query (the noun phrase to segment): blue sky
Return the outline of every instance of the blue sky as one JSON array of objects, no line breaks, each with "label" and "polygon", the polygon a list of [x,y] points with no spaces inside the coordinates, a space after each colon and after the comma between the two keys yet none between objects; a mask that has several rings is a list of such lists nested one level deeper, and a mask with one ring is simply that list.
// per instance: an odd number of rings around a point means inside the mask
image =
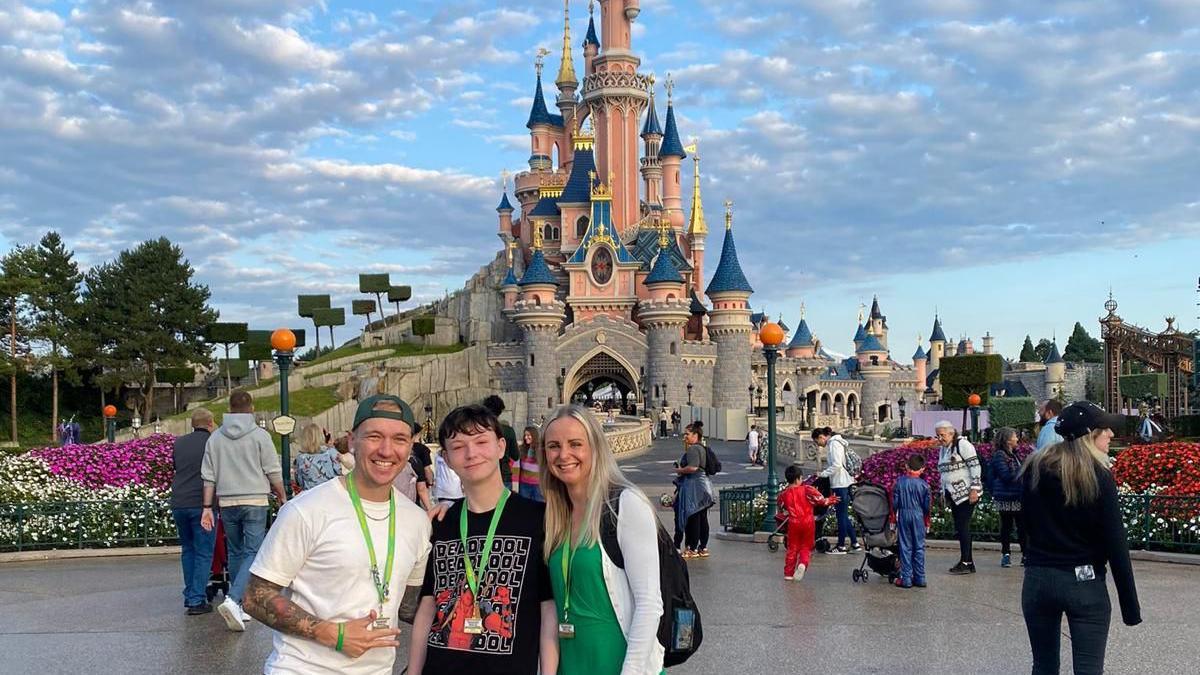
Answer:
[{"label": "blue sky", "polygon": [[[814,332],[833,350],[848,351],[859,306],[878,292],[900,360],[910,355],[918,334],[927,339],[936,307],[951,336],[993,334],[1000,350],[1012,357],[1025,334],[1066,336],[1076,320],[1094,333],[1110,286],[1126,319],[1158,329],[1173,314],[1183,329],[1197,328],[1195,288],[1200,250],[1200,3],[1183,0],[1139,1],[885,0],[643,0],[633,39],[645,72],[673,73],[682,134],[700,138],[709,222],[719,223],[718,204],[733,198],[741,262],[756,289],[753,304],[794,324],[803,300]],[[534,52],[561,45],[561,4],[555,0],[390,2],[285,0],[0,1],[0,245],[29,242],[51,227],[60,231],[88,266],[151,236],[166,235],[183,247],[225,318],[259,327],[303,324],[293,313],[296,293],[330,292],[341,306],[355,297],[358,272],[388,272],[425,301],[457,287],[498,252],[494,212],[501,169],[520,170],[530,153],[524,123],[532,98]],[[588,4],[571,1],[573,42],[582,40]],[[715,260],[721,241],[716,230],[707,246]]]}]

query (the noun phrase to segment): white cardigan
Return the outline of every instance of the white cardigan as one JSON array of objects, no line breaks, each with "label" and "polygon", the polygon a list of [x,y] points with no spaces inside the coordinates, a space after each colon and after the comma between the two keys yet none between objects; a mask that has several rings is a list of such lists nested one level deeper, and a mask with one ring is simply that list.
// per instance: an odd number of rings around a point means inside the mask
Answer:
[{"label": "white cardigan", "polygon": [[828,466],[817,475],[830,478],[830,489],[847,488],[853,483],[853,479],[845,467],[845,460],[847,444],[843,437],[835,434],[828,439],[827,448]]},{"label": "white cardigan", "polygon": [[627,650],[620,675],[657,675],[662,671],[665,649],[658,641],[657,635],[660,619],[663,613],[660,579],[660,564],[658,552],[658,521],[648,501],[634,490],[626,489],[620,495],[617,529],[617,540],[624,559],[624,568],[617,567],[601,546],[603,575],[609,598],[627,644]]}]

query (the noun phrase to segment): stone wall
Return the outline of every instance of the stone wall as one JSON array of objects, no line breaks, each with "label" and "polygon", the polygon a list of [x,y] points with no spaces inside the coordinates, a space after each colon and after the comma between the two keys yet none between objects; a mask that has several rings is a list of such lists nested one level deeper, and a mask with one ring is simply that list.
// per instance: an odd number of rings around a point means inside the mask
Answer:
[{"label": "stone wall", "polygon": [[[1063,388],[1063,399],[1070,402],[1088,399],[1088,393],[1092,394],[1092,401],[1103,402],[1104,378],[1103,364],[1079,363],[1067,363]],[[1048,399],[1048,390],[1046,386],[1044,370],[1032,370],[1030,371],[1011,371],[1004,373],[1005,379],[1020,381],[1036,401]]]}]

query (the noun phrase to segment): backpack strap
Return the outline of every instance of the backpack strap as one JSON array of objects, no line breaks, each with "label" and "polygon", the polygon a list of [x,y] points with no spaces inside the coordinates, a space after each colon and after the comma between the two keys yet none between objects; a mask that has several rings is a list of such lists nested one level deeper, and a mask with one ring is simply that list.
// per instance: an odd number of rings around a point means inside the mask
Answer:
[{"label": "backpack strap", "polygon": [[620,499],[623,489],[618,487],[610,490],[607,502],[607,506],[601,514],[600,527],[600,534],[601,544],[605,553],[618,568],[624,569],[624,560],[617,536],[617,528],[619,512]]}]

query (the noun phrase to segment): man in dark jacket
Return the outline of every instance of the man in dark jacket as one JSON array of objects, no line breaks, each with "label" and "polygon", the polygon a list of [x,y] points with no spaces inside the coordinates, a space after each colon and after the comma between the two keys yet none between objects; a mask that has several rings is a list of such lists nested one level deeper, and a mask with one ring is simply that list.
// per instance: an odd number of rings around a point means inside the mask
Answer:
[{"label": "man in dark jacket", "polygon": [[215,426],[213,414],[205,408],[197,408],[192,413],[191,420],[192,432],[177,438],[173,447],[174,475],[170,502],[181,545],[181,558],[184,583],[184,603],[188,615],[208,614],[212,609],[205,592],[212,564],[216,532],[205,530],[201,525],[203,506],[203,483],[200,475],[206,444]]},{"label": "man in dark jacket", "polygon": [[[500,458],[499,463],[502,480],[506,488],[512,489],[512,483],[511,462],[519,460],[520,454],[515,431],[512,426],[500,419],[501,434],[505,442],[504,455]],[[499,419],[505,408],[505,404],[502,398],[497,395],[491,395],[482,400],[482,405]]]}]

